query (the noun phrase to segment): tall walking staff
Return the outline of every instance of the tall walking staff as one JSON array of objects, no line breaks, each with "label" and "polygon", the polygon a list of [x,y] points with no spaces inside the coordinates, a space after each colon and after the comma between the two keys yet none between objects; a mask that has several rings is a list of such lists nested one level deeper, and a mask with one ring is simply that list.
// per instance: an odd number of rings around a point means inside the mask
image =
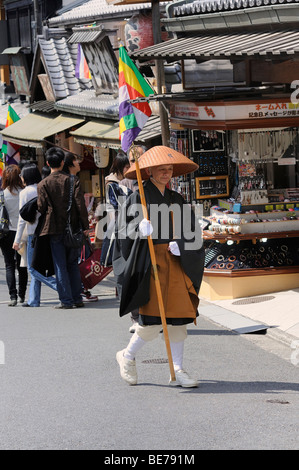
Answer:
[{"label": "tall walking staff", "polygon": [[[171,381],[176,381],[171,351],[166,318],[160,283],[158,273],[153,241],[150,235],[147,237],[154,277],[156,290],[158,301],[161,320],[162,324],[166,347],[171,378]],[[139,155],[137,150],[133,143],[131,147],[135,162],[136,168],[136,172],[138,184],[144,218],[149,220],[145,196],[142,181],[138,160]]]},{"label": "tall walking staff", "polygon": [[[147,97],[154,93],[152,89],[128,55],[124,47],[120,44],[119,53],[119,127],[122,151],[127,152],[132,145],[133,150],[140,196],[143,210],[144,218],[148,219],[148,214],[140,170],[138,162],[138,153],[134,146],[134,141],[146,123],[152,112],[150,107],[147,101],[143,102],[133,103],[131,101],[139,97]],[[148,235],[148,241],[156,288],[165,340],[171,376],[171,381],[176,381],[169,339],[162,295],[157,269],[156,258],[154,250],[152,238]]]}]

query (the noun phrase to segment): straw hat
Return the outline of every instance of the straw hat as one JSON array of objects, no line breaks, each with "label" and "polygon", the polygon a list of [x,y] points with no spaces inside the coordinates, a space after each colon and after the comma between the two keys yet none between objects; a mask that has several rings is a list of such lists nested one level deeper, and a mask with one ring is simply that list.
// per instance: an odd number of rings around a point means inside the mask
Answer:
[{"label": "straw hat", "polygon": [[[144,169],[163,165],[173,165],[173,177],[175,177],[196,171],[198,169],[198,165],[188,158],[182,154],[177,151],[165,146],[155,146],[150,149],[140,156],[138,160],[139,165],[142,179],[145,180],[150,177]],[[129,179],[137,179],[136,170],[136,165],[135,162],[125,174],[125,177]]]}]

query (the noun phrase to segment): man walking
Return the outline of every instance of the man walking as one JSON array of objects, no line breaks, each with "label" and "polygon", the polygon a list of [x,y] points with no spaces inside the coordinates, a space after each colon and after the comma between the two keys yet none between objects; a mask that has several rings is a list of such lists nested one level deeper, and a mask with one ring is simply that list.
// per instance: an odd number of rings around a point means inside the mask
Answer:
[{"label": "man walking", "polygon": [[[59,297],[61,304],[55,308],[69,309],[75,307],[79,308],[84,306],[81,294],[81,280],[78,262],[78,249],[66,247],[63,241],[64,233],[67,221],[67,211],[69,202],[70,190],[70,176],[62,171],[64,163],[64,152],[60,149],[53,147],[46,152],[46,160],[48,165],[51,169],[50,175],[39,183],[37,187],[38,199],[38,209],[41,214],[45,214],[45,220],[39,236],[49,235]],[[72,229],[76,229],[80,224],[87,235],[89,226],[88,221],[88,215],[82,190],[80,184],[79,179],[75,177],[74,182],[71,216]]]}]

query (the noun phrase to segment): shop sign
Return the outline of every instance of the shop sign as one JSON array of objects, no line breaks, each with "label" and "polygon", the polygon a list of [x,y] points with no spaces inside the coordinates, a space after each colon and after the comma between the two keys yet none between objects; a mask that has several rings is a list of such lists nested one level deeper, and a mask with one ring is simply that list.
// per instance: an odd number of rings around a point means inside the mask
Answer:
[{"label": "shop sign", "polygon": [[176,104],[174,107],[174,117],[179,118],[201,121],[222,121],[267,119],[299,117],[299,103],[295,104],[288,102],[271,102],[265,103],[255,102],[257,103],[228,104],[216,105],[213,103],[199,106],[193,103]]}]

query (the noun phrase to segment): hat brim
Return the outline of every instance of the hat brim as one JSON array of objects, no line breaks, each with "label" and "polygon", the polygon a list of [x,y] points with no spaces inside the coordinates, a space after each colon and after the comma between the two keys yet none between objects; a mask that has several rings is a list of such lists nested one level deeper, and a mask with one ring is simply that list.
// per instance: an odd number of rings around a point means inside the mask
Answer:
[{"label": "hat brim", "polygon": [[[150,149],[138,158],[138,162],[140,170],[142,180],[146,180],[150,178],[150,176],[145,169],[156,167],[163,165],[173,165],[173,173],[172,177],[175,177],[191,173],[197,170],[199,166],[194,162],[179,152],[175,150],[165,146],[155,146]],[[135,162],[125,174],[124,176],[129,179],[137,179],[136,168]]]}]

